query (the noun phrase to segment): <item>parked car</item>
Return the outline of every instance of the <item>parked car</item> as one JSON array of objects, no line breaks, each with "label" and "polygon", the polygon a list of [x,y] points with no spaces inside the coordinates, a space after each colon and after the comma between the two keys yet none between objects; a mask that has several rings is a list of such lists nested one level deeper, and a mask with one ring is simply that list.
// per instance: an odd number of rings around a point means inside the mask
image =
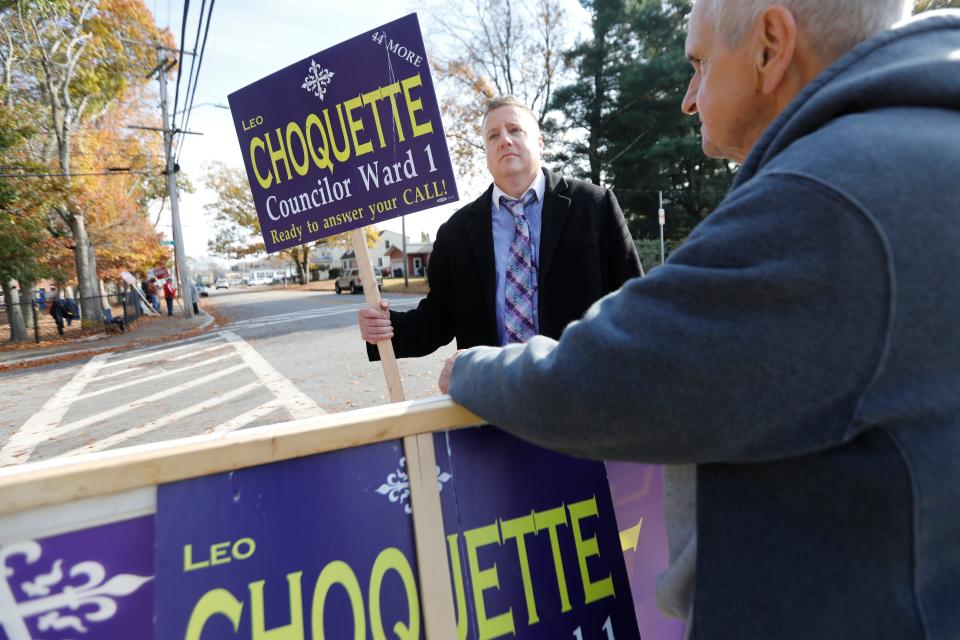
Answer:
[{"label": "parked car", "polygon": [[199,293],[199,296],[204,297],[209,297],[209,287],[204,284],[198,284],[197,289]]},{"label": "parked car", "polygon": [[271,278],[251,278],[248,282],[249,286],[256,286],[267,285],[271,284]]},{"label": "parked car", "polygon": [[228,280],[222,278],[215,281],[215,289],[219,290],[220,289],[229,289],[230,287]]},{"label": "parked car", "polygon": [[[348,269],[335,282],[335,290],[337,294],[348,288],[351,294],[355,294],[361,292],[363,288],[359,269]],[[382,290],[383,275],[379,267],[373,267],[378,290]]]}]

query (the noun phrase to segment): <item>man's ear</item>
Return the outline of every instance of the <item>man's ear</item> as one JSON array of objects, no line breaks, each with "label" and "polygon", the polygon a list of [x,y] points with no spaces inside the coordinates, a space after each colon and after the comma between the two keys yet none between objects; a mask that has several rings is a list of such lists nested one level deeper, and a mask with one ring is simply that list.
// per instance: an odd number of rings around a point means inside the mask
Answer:
[{"label": "man's ear", "polygon": [[756,41],[755,68],[760,84],[760,89],[763,94],[770,95],[779,87],[793,61],[798,38],[796,19],[790,10],[781,5],[775,4],[766,9],[759,18],[756,27]]}]

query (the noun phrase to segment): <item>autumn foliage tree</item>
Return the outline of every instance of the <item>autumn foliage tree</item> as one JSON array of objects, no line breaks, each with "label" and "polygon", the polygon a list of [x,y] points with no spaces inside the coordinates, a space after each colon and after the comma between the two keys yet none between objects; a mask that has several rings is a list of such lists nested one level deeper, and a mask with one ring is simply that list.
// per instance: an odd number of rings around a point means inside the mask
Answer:
[{"label": "autumn foliage tree", "polygon": [[[96,256],[88,227],[90,211],[82,207],[90,200],[82,195],[85,187],[75,175],[78,161],[74,152],[79,132],[105,114],[112,104],[129,90],[147,83],[146,73],[156,62],[154,49],[136,43],[171,42],[169,34],[160,32],[142,0],[20,0],[0,14],[0,61],[12,101],[34,106],[33,114],[39,130],[46,134],[45,140],[37,143],[36,158],[62,175],[60,198],[51,203],[51,210],[69,230],[72,237],[83,317],[89,319],[100,317],[99,306],[95,299],[99,292]],[[101,172],[107,167],[96,166]]]},{"label": "autumn foliage tree", "polygon": [[74,194],[79,208],[85,211],[89,222],[89,233],[95,249],[100,279],[120,280],[120,271],[145,273],[148,268],[166,264],[169,259],[169,250],[160,244],[162,237],[147,217],[147,204],[161,196],[162,182],[149,179],[159,173],[162,160],[159,136],[151,132],[125,128],[124,124],[138,119],[142,97],[140,91],[132,90],[113,103],[107,111],[79,133],[74,150],[76,173],[95,173],[104,166],[119,170],[109,175],[82,176],[75,179]]},{"label": "autumn foliage tree", "polygon": [[[4,294],[6,318],[9,325],[11,341],[27,340],[27,319],[22,304],[30,301],[29,294],[22,301],[16,282],[27,292],[32,291],[32,283],[51,273],[50,265],[45,263],[43,256],[52,256],[55,248],[45,226],[46,195],[55,189],[55,184],[43,184],[45,178],[32,177],[20,179],[0,179],[0,286]],[[24,147],[34,133],[31,127],[23,123],[23,115],[8,102],[5,88],[0,86],[0,173],[29,173],[44,169],[31,164]]]}]

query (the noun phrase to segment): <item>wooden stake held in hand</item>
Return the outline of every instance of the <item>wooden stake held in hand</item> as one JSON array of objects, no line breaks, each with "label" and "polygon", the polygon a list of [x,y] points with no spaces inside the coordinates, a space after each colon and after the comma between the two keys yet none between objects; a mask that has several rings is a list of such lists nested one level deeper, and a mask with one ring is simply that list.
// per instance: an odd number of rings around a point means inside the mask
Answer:
[{"label": "wooden stake held in hand", "polygon": [[[421,603],[423,612],[427,640],[445,640],[457,637],[454,603],[447,557],[437,477],[437,468],[432,434],[405,437],[403,441],[410,488],[415,540],[420,580]],[[365,299],[369,308],[379,310],[381,297],[376,282],[364,230],[360,228],[351,231],[351,238],[361,277]],[[377,343],[391,403],[405,400],[392,342],[388,340]]]}]

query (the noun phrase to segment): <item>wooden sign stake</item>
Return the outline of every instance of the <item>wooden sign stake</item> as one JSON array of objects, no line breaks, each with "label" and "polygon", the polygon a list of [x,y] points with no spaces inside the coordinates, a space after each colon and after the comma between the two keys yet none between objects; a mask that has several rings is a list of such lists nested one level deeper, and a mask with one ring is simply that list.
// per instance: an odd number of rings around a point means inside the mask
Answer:
[{"label": "wooden sign stake", "polygon": [[[410,493],[420,581],[421,602],[424,618],[425,636],[430,640],[446,640],[457,637],[453,595],[451,587],[437,477],[437,467],[432,433],[403,438]],[[369,308],[379,310],[381,302],[363,227],[350,231],[354,251],[361,277],[365,299]],[[388,340],[377,343],[391,403],[405,400],[392,342]]]}]

